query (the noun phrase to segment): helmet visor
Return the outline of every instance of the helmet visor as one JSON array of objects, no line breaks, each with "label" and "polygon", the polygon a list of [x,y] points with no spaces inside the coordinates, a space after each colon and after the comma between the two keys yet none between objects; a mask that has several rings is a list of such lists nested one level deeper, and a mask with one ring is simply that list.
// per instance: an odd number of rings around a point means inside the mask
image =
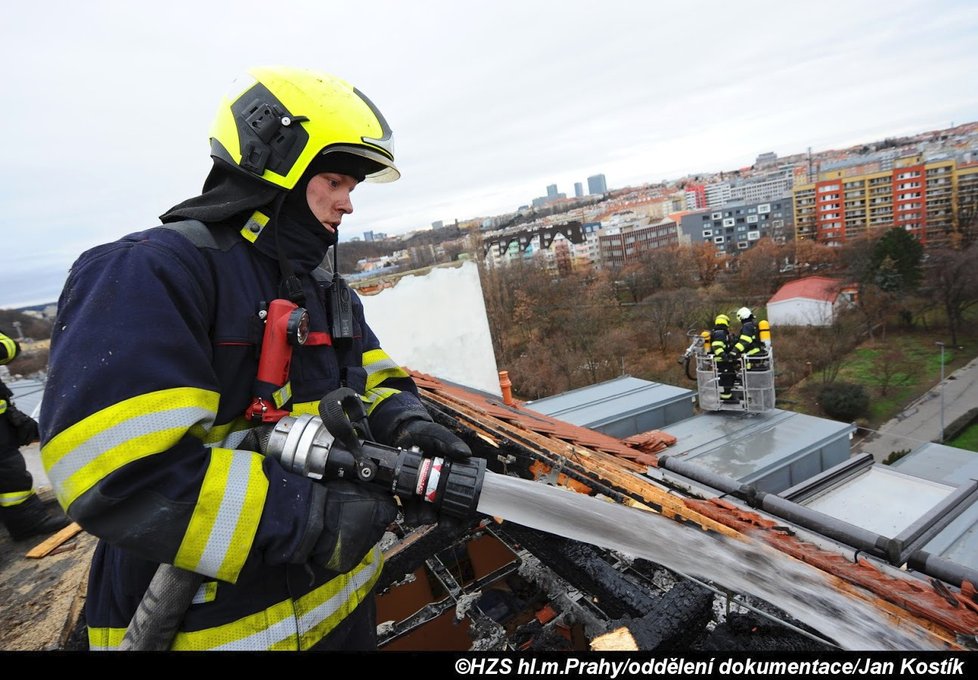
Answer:
[{"label": "helmet visor", "polygon": [[339,152],[353,155],[364,159],[369,162],[365,163],[365,181],[377,183],[382,183],[395,181],[400,177],[400,173],[392,161],[381,153],[362,147],[354,145],[336,144],[321,150],[321,156]]}]

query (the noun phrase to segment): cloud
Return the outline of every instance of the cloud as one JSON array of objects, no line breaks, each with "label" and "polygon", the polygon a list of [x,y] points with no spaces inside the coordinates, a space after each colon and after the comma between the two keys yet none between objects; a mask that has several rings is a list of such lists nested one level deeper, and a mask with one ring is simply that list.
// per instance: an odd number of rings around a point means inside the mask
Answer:
[{"label": "cloud", "polygon": [[[321,68],[341,75],[368,93],[392,124],[403,179],[390,185],[357,189],[355,213],[343,224],[345,239],[371,229],[396,234],[442,221],[508,212],[540,195],[556,181],[567,194],[590,174],[604,173],[612,187],[746,165],[765,150],[783,155],[843,146],[978,119],[978,92],[969,86],[977,69],[978,4],[964,1],[821,2],[816,5],[764,1],[661,4],[622,0],[594,1],[461,3],[447,1],[327,3],[309,0],[195,2],[174,0],[164,5],[105,0],[7,6],[0,57],[8,65],[0,124],[5,131],[4,165],[0,166],[0,227],[10,240],[0,268],[12,271],[11,262],[52,260],[64,271],[83,248],[151,225],[166,208],[198,191],[209,166],[207,134],[222,91],[247,66],[271,62]],[[46,295],[57,267],[17,281],[27,297]],[[1,296],[1,305],[25,296]]]}]

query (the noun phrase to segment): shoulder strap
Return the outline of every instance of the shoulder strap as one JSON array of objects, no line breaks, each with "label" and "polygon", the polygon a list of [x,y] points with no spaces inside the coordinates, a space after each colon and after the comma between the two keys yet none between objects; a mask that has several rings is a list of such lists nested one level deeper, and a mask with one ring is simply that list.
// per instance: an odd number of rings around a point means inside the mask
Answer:
[{"label": "shoulder strap", "polygon": [[199,249],[216,249],[224,251],[229,250],[238,240],[237,234],[233,233],[230,229],[212,229],[202,222],[197,220],[185,220],[161,225],[161,228],[170,229],[179,233],[189,240]]}]

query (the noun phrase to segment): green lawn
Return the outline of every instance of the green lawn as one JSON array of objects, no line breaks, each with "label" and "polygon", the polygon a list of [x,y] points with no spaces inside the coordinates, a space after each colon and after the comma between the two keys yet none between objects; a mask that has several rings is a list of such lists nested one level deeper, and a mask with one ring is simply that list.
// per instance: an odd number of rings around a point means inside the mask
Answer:
[{"label": "green lawn", "polygon": [[[902,411],[905,406],[938,384],[941,378],[941,348],[935,344],[935,337],[940,338],[941,333],[919,331],[903,332],[890,330],[884,339],[865,343],[848,354],[843,362],[836,381],[863,385],[870,396],[869,413],[865,419],[865,425],[871,428],[878,427]],[[972,359],[978,352],[978,345],[975,338],[960,339],[966,344],[962,350],[944,348],[944,375],[946,376]],[[791,389],[791,398],[799,400],[790,408],[821,416],[821,410],[812,402],[816,384],[808,378],[806,387],[800,390]],[[952,444],[961,448],[978,449],[968,445]],[[978,438],[978,432],[966,433]]]},{"label": "green lawn", "polygon": [[974,423],[966,428],[956,437],[946,442],[948,445],[967,450],[978,452],[978,423]]}]

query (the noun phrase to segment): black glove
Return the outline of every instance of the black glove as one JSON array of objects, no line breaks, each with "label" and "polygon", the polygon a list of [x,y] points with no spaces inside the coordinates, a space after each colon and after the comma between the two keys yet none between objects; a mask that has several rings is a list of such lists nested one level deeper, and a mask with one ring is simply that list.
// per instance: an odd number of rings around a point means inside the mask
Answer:
[{"label": "black glove", "polygon": [[318,485],[324,493],[317,493],[318,499],[314,502],[313,512],[322,511],[322,529],[311,551],[309,559],[333,571],[344,573],[356,567],[373,547],[381,539],[387,528],[396,518],[398,511],[393,495],[367,483],[338,480]]},{"label": "black glove", "polygon": [[8,402],[7,415],[9,421],[14,428],[17,434],[18,446],[25,446],[31,443],[39,440],[39,427],[37,422],[32,418],[22,412],[13,405]]},{"label": "black glove", "polygon": [[[437,456],[453,461],[466,461],[472,455],[468,445],[449,429],[437,423],[421,419],[412,419],[402,424],[395,435],[393,445],[406,449],[416,445],[427,457]],[[455,523],[451,518],[439,517],[432,504],[418,498],[405,503],[403,507],[405,526],[412,527],[434,523],[451,524]]]},{"label": "black glove", "polygon": [[438,456],[452,460],[465,461],[472,455],[468,445],[449,429],[437,423],[417,418],[408,421],[400,425],[394,437],[393,445],[403,449],[408,449],[412,446],[416,446],[428,457]]}]

